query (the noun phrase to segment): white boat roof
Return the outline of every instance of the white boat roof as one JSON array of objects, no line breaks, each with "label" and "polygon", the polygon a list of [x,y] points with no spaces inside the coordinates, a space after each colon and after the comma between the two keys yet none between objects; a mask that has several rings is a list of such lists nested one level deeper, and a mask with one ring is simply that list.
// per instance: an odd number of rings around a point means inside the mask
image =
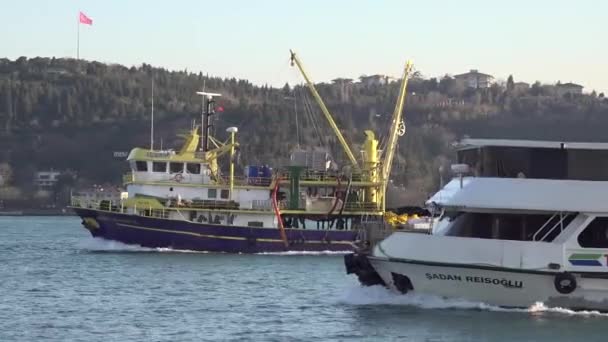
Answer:
[{"label": "white boat roof", "polygon": [[503,139],[477,139],[465,138],[454,144],[457,149],[465,149],[483,147],[509,147],[532,148],[567,149],[599,150],[608,150],[608,143],[598,142],[594,143],[590,142],[578,142],[556,141],[519,140]]},{"label": "white boat roof", "polygon": [[463,177],[463,188],[460,188],[460,181],[457,177],[451,181],[440,191],[434,195],[427,201],[427,205],[433,202],[442,207],[452,207],[462,209],[488,209],[559,212],[577,212],[608,213],[608,181],[555,180],[545,179],[505,178]]}]

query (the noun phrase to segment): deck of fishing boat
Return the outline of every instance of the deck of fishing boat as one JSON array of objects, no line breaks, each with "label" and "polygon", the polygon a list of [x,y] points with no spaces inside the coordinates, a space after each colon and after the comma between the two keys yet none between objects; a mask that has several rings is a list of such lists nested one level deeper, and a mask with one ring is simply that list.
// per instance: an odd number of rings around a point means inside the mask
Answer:
[{"label": "deck of fishing boat", "polygon": [[[305,170],[298,179],[301,185],[317,186],[346,185],[350,182],[351,186],[377,186],[382,183],[367,181],[364,173],[353,173],[349,178],[335,172],[331,172],[312,170]],[[146,177],[142,177],[133,172],[129,172],[123,175],[123,183],[126,185],[135,183],[153,185],[165,185],[175,183],[183,186],[204,186],[200,182],[193,182],[183,178],[188,176],[181,173],[171,174],[167,175],[164,179],[159,179],[151,180]],[[276,177],[257,177],[233,176],[233,183],[235,187],[249,188],[254,187],[271,188],[277,179],[282,184],[286,184],[290,182],[292,175],[287,171],[277,172]],[[214,184],[204,184],[205,187],[226,187],[230,182],[230,177],[226,176],[219,176]],[[178,174],[181,175],[181,180],[178,180]]]},{"label": "deck of fishing boat", "polygon": [[[141,197],[139,202],[136,202],[118,199],[112,200],[96,200],[78,196],[72,196],[71,203],[71,207],[83,208],[129,214],[128,208],[132,208],[134,212],[141,210],[146,211],[146,216],[166,217],[169,212],[173,211],[177,212],[184,211],[211,211],[240,212],[264,214],[274,213],[270,200],[264,200],[254,201],[252,207],[249,208],[240,206],[238,202],[232,201],[210,200],[188,200],[178,201],[176,198],[159,201],[155,198],[151,198]],[[382,215],[380,209],[376,203],[367,203],[363,202],[345,203],[340,212],[329,213],[325,211],[315,211],[309,210],[305,211],[304,208],[292,209],[288,209],[289,203],[284,201],[279,203],[279,207],[281,214],[290,215],[305,214],[312,217],[316,216],[325,217],[363,215],[378,216]],[[155,201],[148,201],[151,199]]]}]

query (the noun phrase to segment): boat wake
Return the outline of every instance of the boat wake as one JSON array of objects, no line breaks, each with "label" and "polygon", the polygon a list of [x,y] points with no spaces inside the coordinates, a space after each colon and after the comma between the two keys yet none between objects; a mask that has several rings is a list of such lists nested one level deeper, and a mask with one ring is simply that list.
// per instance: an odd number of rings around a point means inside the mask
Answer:
[{"label": "boat wake", "polygon": [[566,315],[581,316],[587,316],[608,317],[608,313],[604,312],[600,312],[595,310],[573,310],[565,308],[557,307],[548,307],[544,305],[544,303],[538,302],[527,309],[522,309],[522,311],[528,312],[533,314],[538,313],[550,313]]},{"label": "boat wake", "polygon": [[134,245],[126,244],[121,242],[108,240],[100,238],[95,238],[91,237],[80,241],[77,245],[78,249],[90,252],[156,252],[179,253],[208,253],[206,252],[187,250],[181,250],[169,248],[153,248],[143,247],[139,245]]},{"label": "boat wake", "polygon": [[480,310],[498,312],[526,313],[534,315],[545,314],[554,314],[574,316],[587,316],[608,317],[608,313],[602,313],[598,311],[578,311],[557,307],[547,307],[543,303],[538,302],[528,308],[505,308],[478,302],[469,301],[462,299],[449,299],[436,296],[412,293],[405,295],[394,293],[382,286],[377,286],[365,287],[357,285],[351,287],[346,289],[338,300],[339,304],[353,305],[357,306],[368,305],[396,305],[411,306],[424,309],[449,309]]},{"label": "boat wake", "polygon": [[[143,247],[139,245],[131,245],[116,241],[90,237],[82,240],[76,245],[78,249],[90,252],[112,252],[116,253],[123,252],[155,252],[178,253],[198,253],[207,254],[212,252],[189,250],[184,250],[169,248],[155,248]],[[351,252],[349,251],[286,251],[284,252],[267,252],[255,253],[259,255],[299,256],[306,255],[343,255]]]},{"label": "boat wake", "polygon": [[311,255],[315,256],[332,255],[344,255],[350,253],[352,253],[352,251],[331,251],[327,250],[325,251],[296,251],[274,252],[265,252],[255,253],[258,255],[269,255],[290,256],[294,256]]}]

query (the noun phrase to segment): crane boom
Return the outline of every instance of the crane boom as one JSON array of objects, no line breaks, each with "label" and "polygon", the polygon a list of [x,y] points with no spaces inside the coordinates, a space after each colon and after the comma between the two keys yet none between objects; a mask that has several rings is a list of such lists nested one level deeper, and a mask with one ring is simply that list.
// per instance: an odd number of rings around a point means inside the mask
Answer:
[{"label": "crane boom", "polygon": [[[399,127],[402,121],[402,113],[405,99],[408,80],[409,75],[412,69],[412,62],[408,60],[405,65],[398,98],[395,107],[392,118],[387,145],[385,149],[385,154],[382,160],[382,173],[383,191],[381,192],[384,196],[386,192],[386,187],[389,180],[392,165],[397,145],[397,141],[399,134]],[[383,199],[383,205],[385,202]]]},{"label": "crane boom", "polygon": [[316,89],[313,83],[308,76],[303,67],[301,62],[294,52],[290,49],[291,57],[291,61],[292,65],[295,63],[300,71],[305,80],[310,91],[317,102],[329,124],[333,130],[339,141],[343,149],[351,163],[356,169],[360,169],[359,165],[355,157],[333,118]]}]

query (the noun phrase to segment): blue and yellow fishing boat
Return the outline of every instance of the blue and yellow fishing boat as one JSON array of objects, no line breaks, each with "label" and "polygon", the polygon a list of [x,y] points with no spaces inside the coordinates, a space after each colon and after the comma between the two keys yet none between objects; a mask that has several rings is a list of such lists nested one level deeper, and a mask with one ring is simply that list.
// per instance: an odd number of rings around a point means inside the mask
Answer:
[{"label": "blue and yellow fishing boat", "polygon": [[[397,138],[405,132],[401,117],[410,65],[406,65],[399,95],[388,137],[387,148],[383,151],[378,150],[378,141],[373,131],[365,131],[362,158],[355,158],[297,57],[292,52],[292,62],[298,66],[330,125],[334,130],[351,163],[348,173],[335,171],[330,166],[328,153],[313,151],[297,151],[292,154],[290,166],[274,170],[266,166],[249,166],[244,177],[235,176],[235,163],[238,145],[236,127],[227,128],[227,140],[222,141],[210,135],[210,119],[215,112],[215,99],[219,94],[199,92],[205,99],[201,123],[189,131],[182,146],[177,150],[133,149],[127,159],[131,170],[124,180],[126,191],[118,199],[97,201],[77,196],[72,196],[72,208],[82,219],[83,224],[93,236],[142,246],[217,252],[250,253],[292,251],[349,251],[362,234],[361,224],[368,220],[382,220],[385,213],[385,192]],[[227,172],[222,172],[218,159],[227,157]]]}]

